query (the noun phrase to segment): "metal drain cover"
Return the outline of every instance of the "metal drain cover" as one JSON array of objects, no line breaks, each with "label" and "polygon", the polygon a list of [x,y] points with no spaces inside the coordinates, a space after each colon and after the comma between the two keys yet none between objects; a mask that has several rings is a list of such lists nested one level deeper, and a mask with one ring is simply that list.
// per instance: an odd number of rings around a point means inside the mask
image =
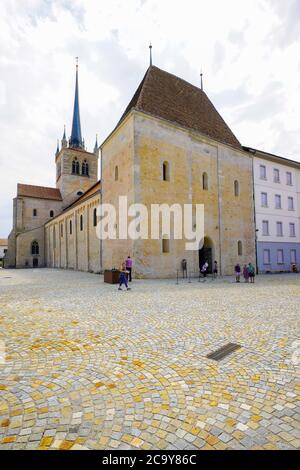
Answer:
[{"label": "metal drain cover", "polygon": [[239,349],[242,347],[238,344],[230,343],[211,353],[206,356],[207,358],[212,360],[219,361],[223,359],[227,356]]}]

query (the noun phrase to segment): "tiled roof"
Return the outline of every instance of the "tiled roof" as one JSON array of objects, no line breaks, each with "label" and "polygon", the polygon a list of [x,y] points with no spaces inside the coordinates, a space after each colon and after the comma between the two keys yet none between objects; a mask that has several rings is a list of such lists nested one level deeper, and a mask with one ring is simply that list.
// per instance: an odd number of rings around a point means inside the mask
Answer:
[{"label": "tiled roof", "polygon": [[59,189],[46,187],[34,186],[32,185],[18,184],[17,191],[17,195],[20,196],[36,198],[44,199],[61,201],[62,197]]},{"label": "tiled roof", "polygon": [[186,128],[197,131],[223,143],[242,149],[241,144],[227,125],[205,93],[199,88],[177,77],[154,66],[150,66],[132,99],[121,118],[120,123],[131,109],[136,109],[178,124]]},{"label": "tiled roof", "polygon": [[6,239],[0,239],[0,246],[7,246],[8,244],[8,240]]}]

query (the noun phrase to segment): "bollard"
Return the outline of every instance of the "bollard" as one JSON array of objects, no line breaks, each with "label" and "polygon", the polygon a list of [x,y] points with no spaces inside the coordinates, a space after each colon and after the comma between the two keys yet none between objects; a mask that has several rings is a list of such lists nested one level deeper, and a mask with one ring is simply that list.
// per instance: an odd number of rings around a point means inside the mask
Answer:
[{"label": "bollard", "polygon": [[179,283],[179,273],[177,269],[177,280],[176,285],[180,284]]}]

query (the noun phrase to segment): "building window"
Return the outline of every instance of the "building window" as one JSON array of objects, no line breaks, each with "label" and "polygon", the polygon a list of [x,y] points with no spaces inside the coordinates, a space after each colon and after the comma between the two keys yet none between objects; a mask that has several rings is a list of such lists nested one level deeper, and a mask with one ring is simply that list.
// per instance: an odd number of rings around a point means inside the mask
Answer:
[{"label": "building window", "polygon": [[279,265],[283,265],[284,263],[284,252],[281,248],[280,250],[277,250],[277,262]]},{"label": "building window", "polygon": [[287,185],[291,186],[293,185],[292,174],[291,172],[287,172],[286,174],[287,180]]},{"label": "building window", "polygon": [[204,172],[202,176],[202,184],[203,190],[208,190],[208,176],[206,172]]},{"label": "building window", "polygon": [[296,232],[295,225],[294,223],[290,223],[289,225],[290,231],[290,237],[296,237]]},{"label": "building window", "polygon": [[31,254],[34,255],[39,255],[39,245],[37,241],[33,241],[31,245]]},{"label": "building window", "polygon": [[263,261],[264,265],[269,265],[271,264],[271,260],[270,251],[269,249],[265,249],[263,252]]},{"label": "building window", "polygon": [[85,176],[89,176],[89,165],[85,159],[84,162],[82,164],[82,175]]},{"label": "building window", "polygon": [[262,165],[260,165],[260,179],[265,180],[267,179],[266,166]]},{"label": "building window", "polygon": [[72,234],[72,220],[70,220],[69,225],[69,232],[71,236]]},{"label": "building window", "polygon": [[165,161],[163,164],[162,171],[162,175],[163,181],[170,181],[170,170],[169,163]]},{"label": "building window", "polygon": [[50,212],[50,218],[53,218],[54,216],[54,212],[52,209]]},{"label": "building window", "polygon": [[170,240],[165,238],[163,239],[162,240],[162,253],[169,253],[170,251]]},{"label": "building window", "polygon": [[278,209],[282,209],[281,195],[275,195],[275,208]]},{"label": "building window", "polygon": [[80,215],[80,231],[83,231],[83,215]]},{"label": "building window", "polygon": [[37,215],[37,209],[33,209],[33,217],[36,217]]},{"label": "building window", "polygon": [[266,193],[261,193],[261,203],[262,207],[266,207],[264,208],[268,207],[268,194]]},{"label": "building window", "polygon": [[97,211],[96,207],[93,211],[93,226],[96,227],[97,225]]},{"label": "building window", "polygon": [[242,256],[243,254],[243,246],[241,241],[238,241],[238,256]]},{"label": "building window", "polygon": [[238,197],[240,193],[239,182],[236,180],[235,179],[234,186],[234,193],[236,197]]},{"label": "building window", "polygon": [[274,182],[276,183],[280,183],[280,173],[279,169],[273,169]]},{"label": "building window", "polygon": [[61,224],[60,229],[61,237],[63,237],[63,224]]},{"label": "building window", "polygon": [[80,167],[79,162],[77,159],[78,158],[75,158],[72,163],[72,174],[79,175],[80,171]]},{"label": "building window", "polygon": [[291,250],[290,253],[290,259],[292,264],[296,264],[297,262],[297,255],[296,250]]},{"label": "building window", "polygon": [[278,222],[276,223],[277,233],[277,237],[283,237],[283,226],[282,222]]},{"label": "building window", "polygon": [[118,181],[119,177],[119,170],[117,165],[115,168],[115,181]]},{"label": "building window", "polygon": [[269,236],[269,221],[263,221],[262,224],[262,228],[263,236]]},{"label": "building window", "polygon": [[290,211],[294,211],[294,198],[292,197],[288,197],[288,210]]}]

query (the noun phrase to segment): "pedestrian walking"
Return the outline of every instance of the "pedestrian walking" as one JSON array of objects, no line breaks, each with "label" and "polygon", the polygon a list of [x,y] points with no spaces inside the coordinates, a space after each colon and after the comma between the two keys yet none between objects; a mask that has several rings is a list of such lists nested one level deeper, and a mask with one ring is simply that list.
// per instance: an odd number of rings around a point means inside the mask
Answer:
[{"label": "pedestrian walking", "polygon": [[235,267],[235,271],[236,281],[238,283],[240,283],[241,269],[239,262]]},{"label": "pedestrian walking", "polygon": [[129,256],[128,256],[125,263],[126,267],[127,272],[128,270],[129,278],[129,282],[132,282],[132,273],[133,261],[131,257]]},{"label": "pedestrian walking", "polygon": [[124,284],[127,290],[130,290],[129,286],[128,288],[127,276],[128,272],[126,268],[126,263],[124,262],[121,267],[120,271],[119,282],[119,286],[118,290],[122,290],[122,285]]},{"label": "pedestrian walking", "polygon": [[255,283],[255,268],[253,264],[251,263],[248,264],[248,268],[250,283]]},{"label": "pedestrian walking", "polygon": [[249,283],[249,275],[248,266],[246,265],[244,265],[243,270],[243,275],[245,282],[245,283]]},{"label": "pedestrian walking", "polygon": [[213,276],[213,277],[215,280],[218,276],[218,265],[217,261],[214,261]]},{"label": "pedestrian walking", "polygon": [[187,260],[185,259],[183,259],[181,263],[182,270],[183,274],[183,280],[186,276],[186,278],[188,277],[187,270]]}]

